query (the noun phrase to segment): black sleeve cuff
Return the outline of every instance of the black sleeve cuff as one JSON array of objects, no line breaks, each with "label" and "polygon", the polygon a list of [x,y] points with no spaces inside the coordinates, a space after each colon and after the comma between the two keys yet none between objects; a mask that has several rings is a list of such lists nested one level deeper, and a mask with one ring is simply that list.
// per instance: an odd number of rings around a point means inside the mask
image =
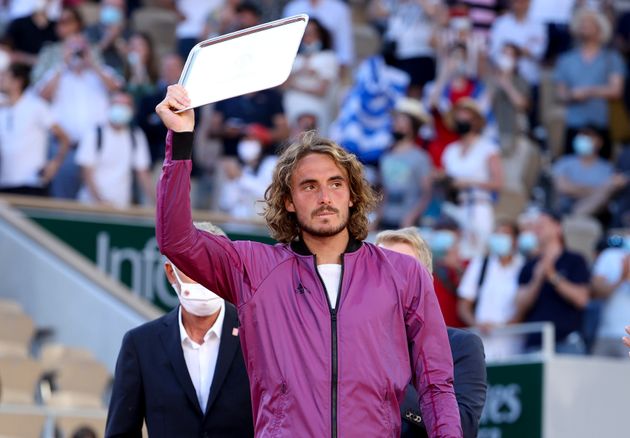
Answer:
[{"label": "black sleeve cuff", "polygon": [[191,159],[192,155],[194,132],[173,132],[172,141],[172,160],[187,160]]}]

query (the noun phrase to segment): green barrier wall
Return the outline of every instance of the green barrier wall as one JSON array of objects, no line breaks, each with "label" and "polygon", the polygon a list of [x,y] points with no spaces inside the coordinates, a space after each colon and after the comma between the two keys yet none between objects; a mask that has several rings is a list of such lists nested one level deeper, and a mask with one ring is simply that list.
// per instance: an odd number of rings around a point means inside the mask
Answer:
[{"label": "green barrier wall", "polygon": [[491,365],[487,366],[488,382],[488,391],[486,403],[481,420],[478,438],[540,438],[542,434],[543,388],[543,363],[532,363],[530,364],[506,365]]},{"label": "green barrier wall", "polygon": [[[24,211],[30,218],[57,237],[95,263],[99,269],[130,287],[136,294],[147,299],[164,310],[169,310],[177,304],[177,298],[172,288],[168,283],[164,274],[162,259],[156,244],[154,224],[147,219],[125,218],[91,217],[87,215],[61,213],[57,215],[39,212]],[[269,236],[259,233],[231,232],[226,226],[226,232],[232,240],[254,240],[269,243],[273,242]]]}]

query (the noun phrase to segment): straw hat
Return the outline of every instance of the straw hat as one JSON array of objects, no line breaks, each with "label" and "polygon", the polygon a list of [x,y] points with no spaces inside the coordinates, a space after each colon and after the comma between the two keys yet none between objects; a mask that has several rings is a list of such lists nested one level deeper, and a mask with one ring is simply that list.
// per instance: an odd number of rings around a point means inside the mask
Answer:
[{"label": "straw hat", "polygon": [[406,97],[403,97],[397,101],[394,110],[399,113],[405,114],[415,119],[419,123],[424,125],[432,123],[432,119],[431,115],[427,112],[422,104],[419,100]]},{"label": "straw hat", "polygon": [[478,103],[473,99],[469,97],[465,97],[456,101],[453,106],[449,113],[447,114],[446,121],[449,128],[453,129],[455,125],[454,122],[454,116],[455,112],[461,109],[465,109],[473,113],[475,119],[478,126],[479,130],[483,130],[486,124],[486,119]]}]

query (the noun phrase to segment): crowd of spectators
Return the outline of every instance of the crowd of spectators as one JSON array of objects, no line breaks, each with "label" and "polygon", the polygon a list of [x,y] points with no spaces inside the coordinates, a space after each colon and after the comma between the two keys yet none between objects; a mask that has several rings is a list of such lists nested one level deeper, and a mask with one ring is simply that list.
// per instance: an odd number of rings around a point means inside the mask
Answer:
[{"label": "crowd of spectators", "polygon": [[[256,218],[280,148],[301,131],[315,129],[339,142],[363,161],[368,180],[383,194],[382,203],[372,218],[373,230],[414,226],[424,230],[435,256],[435,287],[448,325],[475,326],[488,336],[487,350],[498,357],[515,346],[490,337],[494,327],[521,321],[554,321],[559,350],[623,355],[619,341],[630,310],[630,126],[628,72],[630,64],[630,11],[611,1],[483,0],[297,0],[272,2],[221,0],[10,0],[0,3],[0,92],[0,192],[48,196],[121,209],[154,202],[153,180],[163,157],[164,129],[154,111],[169,84],[177,82],[189,50],[201,40],[285,16],[307,12],[311,17],[289,79],[280,87],[240,96],[197,110],[198,125],[194,156],[194,206],[223,212],[238,218]],[[171,14],[177,22],[170,47],[134,26],[136,15],[149,8]],[[603,231],[599,246],[575,253],[565,224],[567,217],[593,222]],[[378,51],[359,57],[366,29],[378,39]],[[521,202],[507,214],[501,207],[516,192]],[[534,348],[540,341],[528,336],[522,348]],[[600,315],[599,325],[592,323],[590,313]],[[88,21],[83,11],[98,11]]]}]

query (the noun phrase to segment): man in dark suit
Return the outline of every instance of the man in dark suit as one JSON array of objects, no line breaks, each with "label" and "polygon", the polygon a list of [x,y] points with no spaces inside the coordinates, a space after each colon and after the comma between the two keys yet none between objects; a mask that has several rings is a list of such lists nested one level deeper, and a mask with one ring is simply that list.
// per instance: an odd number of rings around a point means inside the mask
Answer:
[{"label": "man in dark suit", "polygon": [[[461,424],[464,438],[476,438],[478,433],[479,421],[485,402],[487,389],[485,359],[483,345],[479,336],[465,330],[448,327],[447,331],[453,357],[454,371],[454,387],[460,413]],[[403,420],[401,438],[426,437],[427,435],[419,408],[418,401],[418,396],[413,386],[408,385],[404,401],[401,405],[401,412]]]},{"label": "man in dark suit", "polygon": [[[150,437],[179,438],[199,437],[208,438],[248,438],[254,436],[249,383],[239,342],[237,313],[235,307],[193,281],[167,261],[165,265],[166,274],[177,293],[181,305],[162,317],[129,331],[124,337],[116,366],[114,385],[107,420],[105,437],[141,437],[144,420]],[[197,228],[221,235],[221,230],[208,224],[196,224]]]}]

